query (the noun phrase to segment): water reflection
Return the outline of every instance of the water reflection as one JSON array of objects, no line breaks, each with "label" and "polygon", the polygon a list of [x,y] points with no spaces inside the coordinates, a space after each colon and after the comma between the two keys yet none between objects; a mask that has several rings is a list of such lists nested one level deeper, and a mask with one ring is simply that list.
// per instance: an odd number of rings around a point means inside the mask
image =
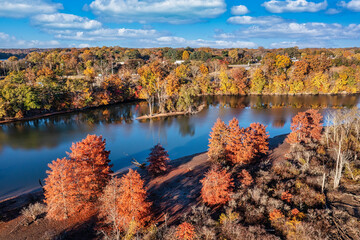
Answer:
[{"label": "water reflection", "polygon": [[258,122],[268,125],[268,130],[271,136],[287,133],[290,131],[290,120],[297,112],[310,108],[319,108],[322,112],[332,109],[357,106],[359,101],[359,95],[339,96],[321,95],[323,96],[249,96],[245,97],[231,96],[207,96],[200,98],[196,101],[199,105],[205,103],[206,107],[198,114],[190,116],[181,116],[159,119],[136,121],[135,117],[148,113],[147,102],[137,102],[115,105],[97,109],[23,122],[19,122],[0,125],[0,199],[4,197],[29,188],[36,187],[39,178],[43,178],[49,162],[59,157],[65,156],[72,142],[81,140],[88,134],[94,134],[103,135],[107,142],[107,146],[111,153],[110,157],[114,165],[114,171],[130,165],[131,158],[137,158],[140,162],[145,160],[150,148],[158,142],[162,143],[169,152],[171,158],[176,158],[186,155],[207,150],[208,138],[211,127],[218,117],[222,118],[226,123],[234,117],[239,119],[240,125],[247,127],[252,122]]}]

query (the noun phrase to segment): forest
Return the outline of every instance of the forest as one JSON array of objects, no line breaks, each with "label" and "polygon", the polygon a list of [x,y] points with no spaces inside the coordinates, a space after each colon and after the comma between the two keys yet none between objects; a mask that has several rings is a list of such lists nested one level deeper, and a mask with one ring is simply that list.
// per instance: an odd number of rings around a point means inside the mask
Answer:
[{"label": "forest", "polygon": [[[265,125],[254,123],[245,128],[240,126],[238,119],[234,118],[227,124],[219,118],[214,124],[209,135],[208,152],[170,161],[168,153],[161,144],[154,145],[145,163],[124,171],[113,173],[106,142],[101,136],[89,135],[81,141],[72,144],[66,157],[54,160],[50,165],[41,193],[27,200],[26,206],[17,208],[18,213],[1,214],[0,238],[7,237],[18,239],[26,235],[30,239],[175,239],[183,240],[202,239],[354,239],[360,238],[358,215],[359,205],[358,200],[360,172],[360,162],[357,157],[360,151],[360,111],[356,109],[335,111],[324,119],[318,110],[311,109],[294,115],[291,124],[291,134],[270,139]],[[5,209],[4,205],[0,204],[0,209]],[[324,127],[324,123],[332,123]]]},{"label": "forest", "polygon": [[13,55],[6,60],[0,62],[0,121],[4,122],[46,115],[47,114],[78,110],[135,100],[146,100],[149,106],[149,115],[174,112],[191,113],[198,111],[194,98],[203,95],[243,95],[256,94],[260,95],[281,94],[351,94],[360,92],[360,48],[334,49],[300,49],[296,47],[280,49],[241,49],[183,48],[163,48],[133,49],[117,47],[50,49],[40,50],[34,49],[24,51],[20,50],[2,51],[0,53]]}]

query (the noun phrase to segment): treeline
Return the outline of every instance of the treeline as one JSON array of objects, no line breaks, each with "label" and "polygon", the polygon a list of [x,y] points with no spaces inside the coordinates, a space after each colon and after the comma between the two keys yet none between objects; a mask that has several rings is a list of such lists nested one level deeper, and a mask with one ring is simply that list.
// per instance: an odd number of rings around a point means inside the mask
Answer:
[{"label": "treeline", "polygon": [[[323,94],[356,93],[360,91],[360,49],[303,49],[293,48],[268,50],[263,48],[253,49],[228,49],[194,48],[177,49],[167,48],[145,49],[129,49],[117,47],[104,47],[100,48],[70,49],[55,49],[44,52],[33,51],[23,59],[12,57],[0,63],[0,74],[5,77],[0,82],[0,119],[21,118],[51,112],[72,109],[77,109],[110,104],[135,99],[147,99],[151,115],[155,105],[160,113],[176,111],[193,112],[196,108],[193,100],[195,96],[212,94],[227,95],[270,94]],[[242,66],[232,66],[236,64],[251,64],[246,69]]]}]

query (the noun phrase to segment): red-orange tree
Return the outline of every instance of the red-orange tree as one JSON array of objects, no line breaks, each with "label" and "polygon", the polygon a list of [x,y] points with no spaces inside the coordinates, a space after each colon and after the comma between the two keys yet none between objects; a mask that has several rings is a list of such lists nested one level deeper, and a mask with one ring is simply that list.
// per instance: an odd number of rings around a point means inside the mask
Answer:
[{"label": "red-orange tree", "polygon": [[247,146],[246,147],[247,142],[245,142],[246,138],[244,129],[239,127],[239,123],[237,119],[233,118],[229,123],[229,133],[227,138],[226,151],[226,155],[228,159],[229,160],[235,164],[240,163],[244,163],[248,161],[251,157],[251,153],[249,153]]},{"label": "red-orange tree", "polygon": [[193,225],[187,222],[184,222],[178,226],[175,234],[176,238],[180,240],[191,240],[195,239],[196,233],[195,234],[195,229]]},{"label": "red-orange tree", "polygon": [[220,159],[225,159],[226,151],[225,151],[227,139],[228,131],[227,125],[219,118],[218,118],[214,125],[210,134],[209,144],[208,155],[211,160],[216,161]]},{"label": "red-orange tree", "polygon": [[148,171],[153,175],[158,175],[162,174],[166,172],[168,168],[168,161],[170,161],[169,156],[167,152],[160,144],[156,144],[151,150],[151,152],[148,158],[147,159],[149,162]]},{"label": "red-orange tree", "polygon": [[242,184],[242,185],[246,186],[246,187],[251,185],[253,183],[253,179],[249,172],[247,170],[243,169],[240,173],[239,175],[240,181]]},{"label": "red-orange tree", "polygon": [[226,172],[226,170],[222,170],[214,168],[206,173],[204,178],[200,181],[202,184],[201,194],[202,200],[206,203],[210,205],[224,204],[229,201],[232,193],[232,189],[234,185],[233,180],[230,173]]},{"label": "red-orange tree", "polygon": [[105,150],[106,141],[102,139],[103,136],[89,135],[80,142],[74,143],[70,149],[72,151],[68,154],[70,159],[76,162],[76,174],[78,187],[84,201],[95,201],[100,195],[103,189],[107,183],[110,178],[111,168],[109,157],[110,151]]},{"label": "red-orange tree", "polygon": [[131,169],[130,168],[129,172],[120,179],[119,188],[119,197],[117,200],[116,208],[118,215],[118,219],[117,223],[121,229],[125,230],[128,228],[131,221],[134,221],[137,227],[143,227],[150,218],[150,209],[151,203],[147,201],[147,193],[144,187],[144,182],[141,178],[138,172]]},{"label": "red-orange tree", "polygon": [[292,119],[291,128],[292,132],[287,136],[287,142],[291,144],[298,143],[309,143],[313,141],[317,141],[321,139],[322,129],[323,129],[322,124],[322,116],[317,110],[311,109],[304,112],[300,112]]},{"label": "red-orange tree", "polygon": [[249,128],[246,129],[248,140],[252,145],[253,150],[254,154],[266,154],[269,149],[268,143],[269,137],[268,132],[266,132],[266,126],[263,125],[259,123],[251,123]]},{"label": "red-orange tree", "polygon": [[48,176],[45,180],[45,184],[44,188],[45,192],[45,202],[48,208],[47,215],[49,218],[57,220],[62,220],[67,218],[77,212],[79,203],[77,196],[78,194],[75,181],[74,170],[74,162],[65,158],[61,159],[58,159],[47,166],[51,169],[47,171]]}]

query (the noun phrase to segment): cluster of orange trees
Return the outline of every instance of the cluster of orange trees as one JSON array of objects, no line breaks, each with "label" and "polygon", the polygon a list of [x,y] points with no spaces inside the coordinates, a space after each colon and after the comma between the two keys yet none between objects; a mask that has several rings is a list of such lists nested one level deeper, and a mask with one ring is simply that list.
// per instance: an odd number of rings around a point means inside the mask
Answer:
[{"label": "cluster of orange trees", "polygon": [[[147,192],[144,186],[144,182],[138,172],[130,169],[128,173],[124,175],[120,178],[111,176],[112,172],[109,157],[110,152],[105,149],[106,142],[101,136],[89,135],[80,142],[74,143],[71,148],[67,158],[59,159],[49,164],[49,169],[44,188],[45,194],[45,201],[48,207],[47,216],[51,219],[58,220],[62,220],[83,214],[93,214],[95,208],[98,212],[100,217],[104,219],[104,223],[111,226],[111,229],[117,234],[130,228],[135,230],[145,225],[151,219],[150,203],[147,199]],[[161,174],[167,171],[169,158],[167,152],[159,143],[152,150],[148,158],[149,163],[148,170],[153,176]]]},{"label": "cluster of orange trees", "polygon": [[[240,128],[238,120],[234,117],[227,126],[222,120],[217,119],[210,134],[208,155],[210,159],[217,163],[228,163],[235,165],[242,165],[251,163],[256,157],[267,153],[268,149],[268,141],[269,135],[267,135],[266,128],[264,125],[257,123],[253,123],[247,128]],[[230,198],[234,184],[230,172],[222,168],[216,163],[215,166],[206,173],[204,179],[201,181],[202,185],[201,195],[204,202],[211,205],[223,204],[227,202]],[[244,169],[239,175],[240,180],[245,187],[251,184],[253,180],[250,174]]]}]

